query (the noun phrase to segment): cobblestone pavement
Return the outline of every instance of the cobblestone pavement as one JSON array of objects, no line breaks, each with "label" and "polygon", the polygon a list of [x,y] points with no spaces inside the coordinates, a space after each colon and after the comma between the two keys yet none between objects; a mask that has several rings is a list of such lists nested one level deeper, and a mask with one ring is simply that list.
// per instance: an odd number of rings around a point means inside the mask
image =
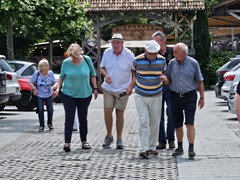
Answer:
[{"label": "cobblestone pavement", "polygon": [[[123,139],[126,147],[124,150],[115,150],[115,142],[111,148],[106,149],[102,148],[102,143],[105,136],[105,127],[103,118],[102,99],[101,94],[96,101],[92,101],[89,111],[89,129],[88,140],[92,148],[91,150],[82,150],[79,138],[79,133],[74,131],[71,146],[71,152],[67,153],[62,150],[64,143],[63,124],[64,120],[64,116],[55,117],[54,121],[55,131],[36,132],[38,127],[28,131],[17,139],[14,143],[8,144],[0,149],[0,179],[20,179],[18,180],[39,179],[86,179],[163,179],[176,180],[178,175],[176,159],[171,156],[171,150],[167,150],[161,151],[159,155],[152,156],[148,159],[142,159],[138,157],[140,146],[138,136],[138,121],[133,96],[130,97],[129,103],[125,115],[125,123]],[[115,126],[114,122],[114,137],[116,137]]]},{"label": "cobblestone pavement", "polygon": [[[133,96],[130,97],[127,109],[125,115],[125,121],[123,138],[126,148],[123,150],[115,150],[115,142],[111,148],[106,149],[102,148],[102,143],[105,136],[105,127],[103,118],[102,99],[102,95],[96,100],[92,102],[89,111],[89,128],[88,141],[93,149],[89,150],[82,150],[79,138],[79,133],[74,131],[71,146],[71,152],[67,153],[62,150],[64,143],[64,136],[63,132],[64,118],[59,111],[55,113],[54,124],[55,128],[54,131],[46,131],[42,133],[37,132],[38,126],[33,129],[29,129],[15,141],[9,144],[0,147],[0,179],[8,180],[17,179],[25,180],[58,179],[62,180],[69,179],[78,180],[93,179],[125,179],[129,180],[134,179],[189,180],[209,180],[218,179],[227,180],[240,179],[239,168],[240,164],[239,129],[239,125],[236,119],[235,115],[228,113],[224,101],[216,98],[213,91],[206,91],[205,95],[206,106],[201,110],[197,110],[196,121],[196,139],[195,148],[197,155],[195,160],[189,160],[187,156],[187,138],[184,139],[184,148],[185,154],[176,158],[171,156],[172,150],[162,150],[158,156],[152,156],[148,159],[142,159],[138,157],[140,146],[138,130],[138,120]],[[116,138],[115,126],[114,122],[113,134]]]}]

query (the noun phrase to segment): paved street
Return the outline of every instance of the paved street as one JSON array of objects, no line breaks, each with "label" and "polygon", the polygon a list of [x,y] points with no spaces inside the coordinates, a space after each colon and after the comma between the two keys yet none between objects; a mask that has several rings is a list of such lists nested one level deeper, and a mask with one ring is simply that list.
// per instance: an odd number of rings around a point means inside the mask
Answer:
[{"label": "paved street", "polygon": [[[187,139],[184,140],[184,146],[185,154],[176,158],[171,156],[172,150],[162,150],[158,156],[152,156],[148,159],[140,159],[138,155],[140,148],[138,129],[138,120],[133,96],[130,97],[125,116],[125,125],[123,139],[127,148],[123,150],[115,150],[115,144],[110,149],[102,149],[102,143],[105,136],[105,128],[103,119],[102,98],[101,94],[97,100],[93,100],[89,112],[89,129],[88,140],[92,147],[92,150],[82,150],[78,132],[74,132],[71,147],[72,151],[68,154],[62,150],[64,143],[63,125],[64,123],[64,112],[61,104],[55,104],[54,121],[55,131],[46,131],[42,133],[37,132],[38,128],[38,122],[36,112],[20,112],[12,110],[11,107],[1,113],[0,126],[0,179],[8,180],[15,179],[27,180],[38,179],[56,180],[57,179],[65,180],[70,179],[134,179],[193,180],[218,179],[227,180],[240,179],[239,167],[240,165],[240,138],[239,125],[234,115],[227,112],[227,108],[224,104],[223,100],[216,99],[213,91],[208,91],[205,93],[206,103],[204,109],[197,111],[196,120],[196,141],[195,148],[197,155],[195,160],[189,160],[187,156]],[[116,137],[115,128],[114,130],[114,137]]]}]

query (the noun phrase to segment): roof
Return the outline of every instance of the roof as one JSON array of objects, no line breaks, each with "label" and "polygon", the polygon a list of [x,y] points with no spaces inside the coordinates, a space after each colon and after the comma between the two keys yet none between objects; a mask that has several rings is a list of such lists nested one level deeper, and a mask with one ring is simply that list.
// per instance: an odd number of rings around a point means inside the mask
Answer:
[{"label": "roof", "polygon": [[237,35],[235,34],[240,34],[240,0],[226,0],[214,6],[213,9],[211,17],[208,18],[208,21],[211,33],[213,34],[215,39],[221,38],[223,39],[227,37],[225,36]]},{"label": "roof", "polygon": [[233,26],[237,27],[240,27],[240,21],[236,18],[232,16],[228,15],[226,16],[213,16],[209,18],[208,17],[208,22],[210,27],[235,27]]},{"label": "roof", "polygon": [[[124,41],[124,47],[133,48],[141,48],[145,47],[146,42],[148,42],[148,40],[137,41],[133,41],[129,40],[128,41]],[[109,44],[108,42],[108,44],[101,45],[101,48],[107,48],[112,47],[110,42]],[[166,46],[173,47],[173,45],[172,45],[168,45]]]},{"label": "roof", "polygon": [[[144,47],[147,41],[145,40],[141,41],[124,41],[124,47],[128,47],[128,48],[132,47],[136,48],[135,47],[141,48]],[[106,48],[111,47],[111,43],[106,44],[102,45],[101,44],[101,48]]]},{"label": "roof", "polygon": [[150,11],[148,10],[154,11],[158,10],[171,11],[188,11],[203,10],[205,9],[204,0],[152,0],[79,0],[77,1],[81,4],[87,3],[90,5],[87,9],[88,12],[104,12],[131,11]]}]

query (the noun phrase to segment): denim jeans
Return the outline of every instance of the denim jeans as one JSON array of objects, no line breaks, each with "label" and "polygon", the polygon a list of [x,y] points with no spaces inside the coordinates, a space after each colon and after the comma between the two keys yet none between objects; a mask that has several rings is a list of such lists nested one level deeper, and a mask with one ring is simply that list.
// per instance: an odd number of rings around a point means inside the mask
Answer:
[{"label": "denim jeans", "polygon": [[65,112],[65,143],[71,143],[72,134],[73,128],[74,120],[76,109],[77,108],[79,122],[79,126],[80,138],[82,142],[87,141],[88,125],[87,118],[88,112],[88,108],[90,104],[92,97],[92,95],[86,98],[74,98],[62,93],[62,100]]},{"label": "denim jeans", "polygon": [[53,103],[52,96],[51,96],[47,98],[43,98],[39,97],[38,96],[37,101],[38,115],[40,126],[43,126],[44,128],[44,102],[45,102],[47,109],[47,118],[48,116],[47,124],[51,124],[52,126],[53,112]]},{"label": "denim jeans", "polygon": [[[174,141],[175,139],[175,131],[172,117],[171,110],[171,91],[169,87],[168,86],[164,86],[163,89],[162,110],[161,119],[160,125],[159,138],[159,143],[166,144],[168,139],[169,142],[170,141]],[[166,107],[167,119],[167,128],[165,131],[165,111],[164,106],[166,101],[167,109]]]}]

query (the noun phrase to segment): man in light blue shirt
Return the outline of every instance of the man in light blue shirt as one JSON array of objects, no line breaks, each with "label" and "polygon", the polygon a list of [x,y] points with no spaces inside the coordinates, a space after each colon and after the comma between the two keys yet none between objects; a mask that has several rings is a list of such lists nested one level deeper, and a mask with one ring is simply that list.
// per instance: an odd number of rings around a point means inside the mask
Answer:
[{"label": "man in light blue shirt", "polygon": [[[188,51],[188,47],[183,43],[179,43],[174,46],[174,54],[175,58],[170,61],[167,68],[165,75],[166,75],[170,83],[171,94],[172,114],[174,125],[176,129],[176,134],[178,142],[178,148],[174,151],[172,155],[174,156],[183,155],[183,123],[185,123],[187,130],[187,135],[189,143],[188,155],[190,159],[191,158],[195,157],[196,153],[194,152],[195,130],[194,123],[196,107],[198,97],[197,96],[196,90],[198,87],[200,96],[198,103],[200,110],[204,105],[204,89],[203,78],[198,62],[194,59],[188,56],[187,57]],[[183,121],[185,116],[185,122]]]}]

